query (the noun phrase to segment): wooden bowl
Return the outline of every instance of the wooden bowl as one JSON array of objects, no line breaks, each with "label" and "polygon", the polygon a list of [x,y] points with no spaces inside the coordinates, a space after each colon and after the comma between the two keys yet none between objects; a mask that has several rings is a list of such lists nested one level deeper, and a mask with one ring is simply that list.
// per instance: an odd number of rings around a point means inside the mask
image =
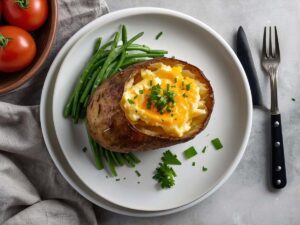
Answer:
[{"label": "wooden bowl", "polygon": [[37,48],[37,52],[35,57],[32,63],[28,67],[21,71],[12,73],[6,73],[0,72],[0,95],[11,91],[19,87],[37,74],[40,69],[46,60],[48,56],[54,41],[57,29],[58,19],[58,5],[57,0],[48,0],[49,12],[48,18],[45,24],[40,28],[34,32],[30,32],[35,40]]}]

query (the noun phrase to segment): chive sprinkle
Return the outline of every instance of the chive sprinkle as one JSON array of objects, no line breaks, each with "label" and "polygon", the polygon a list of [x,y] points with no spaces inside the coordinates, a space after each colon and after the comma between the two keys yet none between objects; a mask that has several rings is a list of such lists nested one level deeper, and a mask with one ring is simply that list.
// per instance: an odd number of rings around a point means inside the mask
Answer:
[{"label": "chive sprinkle", "polygon": [[156,36],[155,39],[157,40],[162,36],[163,32],[159,32]]},{"label": "chive sprinkle", "polygon": [[139,90],[139,94],[143,94],[144,92],[144,90]]},{"label": "chive sprinkle", "polygon": [[119,177],[117,180],[116,178],[116,181],[120,181]]},{"label": "chive sprinkle", "polygon": [[203,172],[205,172],[209,169],[203,166],[202,169]]},{"label": "chive sprinkle", "polygon": [[136,174],[139,178],[141,176],[140,172],[136,170],[135,171]]},{"label": "chive sprinkle", "polygon": [[175,77],[174,82],[177,83],[177,78],[176,79]]},{"label": "chive sprinkle", "polygon": [[291,98],[292,101],[296,101],[296,99],[295,98]]},{"label": "chive sprinkle", "polygon": [[205,153],[206,151],[207,146],[206,146],[202,149],[202,153]]},{"label": "chive sprinkle", "polygon": [[139,96],[135,95],[137,96],[134,96],[134,100],[135,99]]},{"label": "chive sprinkle", "polygon": [[183,153],[186,159],[189,159],[196,155],[197,155],[197,153],[196,149],[192,146],[190,148],[186,149]]},{"label": "chive sprinkle", "polygon": [[188,96],[185,92],[183,95],[184,98],[188,97]]},{"label": "chive sprinkle", "polygon": [[195,162],[194,163],[193,161],[192,166],[195,166]]},{"label": "chive sprinkle", "polygon": [[134,104],[134,101],[131,99],[127,99],[128,103],[130,104]]},{"label": "chive sprinkle", "polygon": [[212,145],[214,146],[216,150],[222,149],[223,147],[223,146],[219,138],[214,138],[216,139],[211,140]]},{"label": "chive sprinkle", "polygon": [[82,151],[85,152],[87,151],[87,147],[83,147]]},{"label": "chive sprinkle", "polygon": [[186,86],[186,90],[189,91],[190,89],[190,84],[187,84]]}]

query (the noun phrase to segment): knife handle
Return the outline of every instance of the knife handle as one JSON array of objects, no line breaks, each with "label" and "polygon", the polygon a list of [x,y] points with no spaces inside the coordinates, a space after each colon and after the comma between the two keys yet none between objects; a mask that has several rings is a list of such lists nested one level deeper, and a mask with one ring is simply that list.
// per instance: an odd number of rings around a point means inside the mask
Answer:
[{"label": "knife handle", "polygon": [[284,155],[284,149],[282,133],[281,115],[279,114],[272,114],[271,117],[271,128],[272,150],[272,160],[271,169],[272,175],[271,173],[272,184],[274,188],[279,189],[285,187],[287,181],[286,180],[286,171]]}]

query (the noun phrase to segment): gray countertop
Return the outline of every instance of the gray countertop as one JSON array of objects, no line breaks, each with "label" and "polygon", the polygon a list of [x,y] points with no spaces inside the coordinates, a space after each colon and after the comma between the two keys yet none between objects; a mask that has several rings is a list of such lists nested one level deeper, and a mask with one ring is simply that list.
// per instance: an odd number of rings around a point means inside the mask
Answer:
[{"label": "gray countertop", "polygon": [[[218,191],[198,205],[180,213],[162,217],[152,218],[137,218],[118,215],[104,210],[99,214],[103,225],[135,225],[139,224],[148,225],[220,225],[274,225],[278,224],[285,225],[300,225],[300,151],[298,145],[300,130],[300,92],[299,88],[300,82],[300,15],[300,0],[268,0],[264,1],[254,0],[168,0],[106,0],[111,11],[132,7],[143,6],[150,6],[167,8],[183,12],[196,18],[207,24],[217,31],[234,48],[235,33],[239,25],[243,25],[250,43],[262,90],[265,104],[269,107],[269,81],[267,76],[263,74],[259,62],[259,51],[261,47],[263,27],[267,25],[276,25],[279,33],[282,61],[279,70],[279,106],[282,113],[282,119],[286,159],[288,185],[283,190],[275,191],[270,188],[269,181],[270,139],[270,117],[268,112],[257,109],[254,110],[253,124],[250,140],[245,154],[238,167],[230,178]],[[297,101],[291,101],[293,97]]]}]

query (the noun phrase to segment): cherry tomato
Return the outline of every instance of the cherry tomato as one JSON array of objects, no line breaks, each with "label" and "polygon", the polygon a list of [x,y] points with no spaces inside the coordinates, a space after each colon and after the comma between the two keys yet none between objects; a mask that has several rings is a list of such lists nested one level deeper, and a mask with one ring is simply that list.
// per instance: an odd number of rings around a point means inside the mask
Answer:
[{"label": "cherry tomato", "polygon": [[28,31],[32,31],[37,29],[42,26],[45,22],[48,16],[48,5],[47,0],[2,0],[3,15],[6,20],[9,24],[17,26],[22,28]]},{"label": "cherry tomato", "polygon": [[13,26],[0,26],[0,72],[14,72],[19,71],[27,67],[31,63],[34,58],[36,54],[36,45],[34,40],[30,34],[26,31],[20,28]]}]

